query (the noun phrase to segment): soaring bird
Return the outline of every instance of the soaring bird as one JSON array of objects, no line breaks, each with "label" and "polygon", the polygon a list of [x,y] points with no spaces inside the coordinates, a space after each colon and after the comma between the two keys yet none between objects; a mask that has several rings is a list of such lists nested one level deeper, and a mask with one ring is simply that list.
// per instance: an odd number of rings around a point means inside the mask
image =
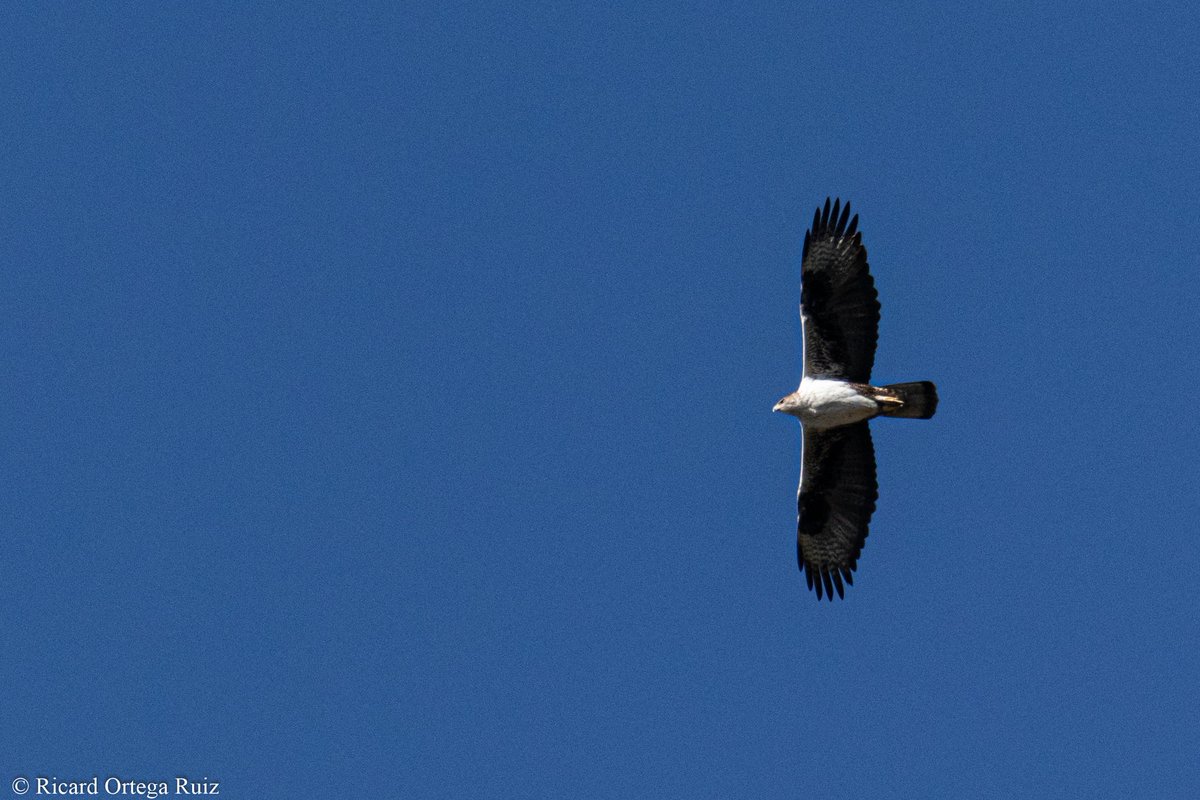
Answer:
[{"label": "soaring bird", "polygon": [[874,386],[869,383],[876,348],[880,307],[858,226],[858,216],[850,217],[850,204],[826,199],[823,209],[818,207],[804,241],[801,271],[801,320],[804,346],[802,379],[797,390],[781,399],[772,410],[797,416],[803,430],[803,463],[798,495],[798,562],[810,589],[820,598],[844,597],[844,584],[851,584],[878,496],[874,455],[868,420],[878,416],[927,419],[934,415],[939,400],[933,383],[926,381]]}]

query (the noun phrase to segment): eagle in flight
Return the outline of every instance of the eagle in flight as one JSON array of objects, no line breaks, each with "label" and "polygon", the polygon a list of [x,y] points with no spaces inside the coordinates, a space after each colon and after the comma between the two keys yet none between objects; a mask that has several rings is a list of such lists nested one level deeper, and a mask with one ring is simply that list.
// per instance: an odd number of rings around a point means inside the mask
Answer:
[{"label": "eagle in flight", "polygon": [[858,226],[858,216],[850,217],[850,204],[827,200],[818,210],[804,241],[801,271],[801,322],[803,330],[803,376],[798,389],[780,400],[772,409],[798,417],[803,429],[803,463],[798,495],[798,562],[810,589],[820,598],[844,597],[844,584],[851,584],[878,495],[873,447],[868,421],[877,416],[928,419],[934,415],[939,400],[933,383],[925,381],[874,386],[869,383],[876,348],[880,307]]}]

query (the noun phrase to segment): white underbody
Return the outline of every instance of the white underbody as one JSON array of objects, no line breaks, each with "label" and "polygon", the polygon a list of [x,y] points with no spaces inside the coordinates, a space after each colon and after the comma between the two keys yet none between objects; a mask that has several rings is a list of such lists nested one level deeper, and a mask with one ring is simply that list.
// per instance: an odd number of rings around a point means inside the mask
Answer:
[{"label": "white underbody", "polygon": [[874,417],[879,413],[879,406],[872,398],[861,396],[849,382],[804,376],[794,397],[795,406],[788,411],[796,415],[804,426],[815,429],[829,428],[850,424]]}]

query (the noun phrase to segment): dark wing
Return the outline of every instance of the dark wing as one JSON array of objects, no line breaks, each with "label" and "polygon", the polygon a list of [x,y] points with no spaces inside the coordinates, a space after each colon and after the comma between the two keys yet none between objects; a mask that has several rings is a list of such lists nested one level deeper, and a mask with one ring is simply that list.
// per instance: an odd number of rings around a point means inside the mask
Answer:
[{"label": "dark wing", "polygon": [[798,562],[810,588],[815,590],[819,600],[823,594],[831,599],[835,590],[840,598],[844,592],[843,583],[852,584],[852,574],[868,533],[868,526],[878,497],[874,453],[868,422],[863,422],[822,430],[805,429],[802,474],[798,498]]},{"label": "dark wing", "polygon": [[857,225],[858,215],[849,220],[850,204],[840,207],[840,199],[831,207],[828,197],[823,209],[817,209],[812,226],[805,236],[802,263],[801,313],[804,330],[805,352],[804,374],[813,377],[835,378],[860,383],[869,383],[876,347],[880,307]]}]

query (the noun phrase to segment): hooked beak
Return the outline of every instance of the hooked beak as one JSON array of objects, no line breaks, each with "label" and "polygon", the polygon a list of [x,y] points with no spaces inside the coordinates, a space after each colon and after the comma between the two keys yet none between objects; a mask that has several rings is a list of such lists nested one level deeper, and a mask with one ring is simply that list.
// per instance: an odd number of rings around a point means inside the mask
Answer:
[{"label": "hooked beak", "polygon": [[790,406],[789,402],[790,396],[785,397],[776,403],[772,410],[774,412],[786,412]]}]

